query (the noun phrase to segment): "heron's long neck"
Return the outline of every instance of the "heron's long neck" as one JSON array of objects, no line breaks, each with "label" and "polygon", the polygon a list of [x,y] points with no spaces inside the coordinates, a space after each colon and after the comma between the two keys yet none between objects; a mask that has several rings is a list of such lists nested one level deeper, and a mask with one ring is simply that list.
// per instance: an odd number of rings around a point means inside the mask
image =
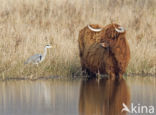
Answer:
[{"label": "heron's long neck", "polygon": [[44,60],[47,53],[47,48],[45,46],[43,55],[42,60]]}]

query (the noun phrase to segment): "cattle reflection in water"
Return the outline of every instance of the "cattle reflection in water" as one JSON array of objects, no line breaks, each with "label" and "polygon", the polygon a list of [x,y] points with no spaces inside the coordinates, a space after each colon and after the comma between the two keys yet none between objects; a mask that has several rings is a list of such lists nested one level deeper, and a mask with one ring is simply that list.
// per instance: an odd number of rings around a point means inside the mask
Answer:
[{"label": "cattle reflection in water", "polygon": [[127,105],[129,105],[130,97],[129,91],[125,80],[123,79],[122,79],[119,81],[110,80],[104,79],[99,80],[99,81],[95,78],[84,81],[82,81],[80,92],[79,109],[79,114],[82,115],[126,115],[126,112],[121,112],[122,108],[123,108],[122,103],[124,103]]}]

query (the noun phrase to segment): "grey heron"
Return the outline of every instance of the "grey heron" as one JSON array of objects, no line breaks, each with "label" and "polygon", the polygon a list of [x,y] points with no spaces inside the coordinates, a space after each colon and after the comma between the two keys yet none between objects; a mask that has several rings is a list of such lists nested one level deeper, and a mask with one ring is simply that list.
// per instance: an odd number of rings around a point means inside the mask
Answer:
[{"label": "grey heron", "polygon": [[47,48],[51,48],[53,46],[49,45],[46,45],[44,49],[44,51],[43,55],[41,54],[36,54],[28,58],[26,62],[23,64],[29,64],[30,63],[39,65],[38,64],[40,63],[44,60],[47,53]]}]

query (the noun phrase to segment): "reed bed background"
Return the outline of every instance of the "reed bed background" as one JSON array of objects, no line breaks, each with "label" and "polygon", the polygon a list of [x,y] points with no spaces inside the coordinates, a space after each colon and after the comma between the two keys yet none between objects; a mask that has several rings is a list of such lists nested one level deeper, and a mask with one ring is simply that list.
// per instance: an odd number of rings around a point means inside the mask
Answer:
[{"label": "reed bed background", "polygon": [[[64,76],[62,77],[71,76],[77,76],[81,75],[81,70],[78,47],[78,42],[77,42],[79,30],[88,24],[96,23],[104,26],[113,22],[122,25],[127,31],[127,38],[130,46],[131,52],[131,58],[130,63],[127,69],[127,74],[133,74],[131,73],[142,74],[149,74],[156,75],[156,7],[156,0],[95,0],[97,1],[89,0],[13,0],[0,0],[0,59],[0,78],[33,78],[41,76]],[[34,65],[24,65],[24,61],[29,57],[36,53],[42,53],[46,44],[52,44],[52,49],[48,49],[48,53],[45,60],[41,63],[38,67]]]}]

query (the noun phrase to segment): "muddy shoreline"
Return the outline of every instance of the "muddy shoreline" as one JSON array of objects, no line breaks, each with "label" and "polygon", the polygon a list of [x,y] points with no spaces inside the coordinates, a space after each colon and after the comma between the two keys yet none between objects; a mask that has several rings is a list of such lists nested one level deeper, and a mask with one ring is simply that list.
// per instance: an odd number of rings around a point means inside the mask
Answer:
[{"label": "muddy shoreline", "polygon": [[[8,81],[13,80],[29,80],[33,81],[40,80],[58,80],[56,79],[65,80],[69,80],[84,79],[89,77],[87,76],[72,76],[68,77],[58,76],[44,76],[46,77],[40,76],[42,77],[32,77],[34,78],[28,77],[13,77],[3,78],[5,79],[1,78],[0,77],[0,81],[6,81],[10,80]],[[129,77],[156,77],[156,74],[152,74],[148,73],[144,74],[134,73],[130,73],[132,74],[126,74],[122,77],[124,78]]]}]

